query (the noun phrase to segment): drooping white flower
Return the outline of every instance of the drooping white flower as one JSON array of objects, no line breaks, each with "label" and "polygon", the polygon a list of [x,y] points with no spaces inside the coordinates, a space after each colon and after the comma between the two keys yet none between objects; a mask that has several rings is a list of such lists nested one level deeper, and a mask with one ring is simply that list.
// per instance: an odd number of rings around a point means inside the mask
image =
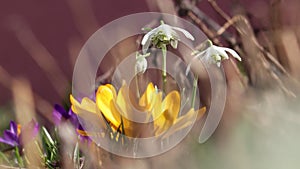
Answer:
[{"label": "drooping white flower", "polygon": [[137,52],[136,55],[136,60],[135,67],[136,73],[144,73],[146,71],[147,67],[147,62],[146,57],[150,56],[150,53],[142,54],[141,54]]},{"label": "drooping white flower", "polygon": [[161,48],[163,43],[164,44],[166,45],[171,44],[172,48],[177,48],[178,41],[180,40],[177,32],[181,32],[182,33],[189,39],[194,40],[194,37],[187,31],[181,28],[177,27],[175,27],[165,24],[162,21],[161,25],[153,29],[144,35],[144,36],[141,43],[142,47],[142,50],[144,54],[146,53],[151,43],[158,48]]},{"label": "drooping white flower", "polygon": [[210,40],[208,40],[208,46],[205,50],[201,51],[197,51],[193,53],[194,56],[192,60],[188,65],[186,72],[186,75],[190,69],[192,62],[193,64],[194,59],[199,59],[209,64],[216,64],[219,68],[222,60],[229,59],[229,58],[228,54],[226,52],[230,53],[233,57],[240,61],[241,61],[241,57],[239,56],[237,52],[232,49],[224,47],[214,46]]}]

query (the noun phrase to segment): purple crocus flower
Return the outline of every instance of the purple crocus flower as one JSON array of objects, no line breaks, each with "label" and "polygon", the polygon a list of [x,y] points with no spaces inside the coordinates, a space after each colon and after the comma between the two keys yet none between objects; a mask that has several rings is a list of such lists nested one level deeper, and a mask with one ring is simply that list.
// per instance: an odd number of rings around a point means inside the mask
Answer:
[{"label": "purple crocus flower", "polygon": [[[10,124],[10,129],[4,131],[3,137],[0,137],[0,142],[5,144],[13,146],[13,147],[18,146],[20,147],[22,142],[21,140],[22,136],[21,135],[25,133],[31,138],[34,138],[37,134],[39,130],[39,126],[38,123],[33,120],[31,122],[26,125],[21,129],[21,126],[16,124],[14,121],[11,121]],[[22,143],[25,144],[27,143]],[[26,141],[28,141],[27,139]]]},{"label": "purple crocus flower", "polygon": [[5,130],[3,136],[4,137],[0,137],[0,142],[6,144],[13,146],[13,147],[21,145],[20,144],[20,138],[19,140],[20,132],[21,132],[20,129],[20,125],[18,125],[13,121],[11,121],[10,124],[10,128],[9,130]]},{"label": "purple crocus flower", "polygon": [[67,111],[61,106],[57,104],[55,104],[54,109],[52,115],[53,115],[54,123],[57,125],[59,125],[62,121],[66,120],[70,120],[70,121],[76,128],[80,125],[78,119],[76,115],[71,109],[68,111]]},{"label": "purple crocus flower", "polygon": [[65,121],[69,120],[76,129],[76,133],[79,135],[82,140],[89,140],[90,138],[88,136],[81,134],[84,133],[84,130],[82,126],[79,122],[77,115],[70,109],[67,111],[61,106],[57,104],[55,104],[54,109],[52,114],[53,116],[54,122],[57,126],[58,125],[63,121]]}]

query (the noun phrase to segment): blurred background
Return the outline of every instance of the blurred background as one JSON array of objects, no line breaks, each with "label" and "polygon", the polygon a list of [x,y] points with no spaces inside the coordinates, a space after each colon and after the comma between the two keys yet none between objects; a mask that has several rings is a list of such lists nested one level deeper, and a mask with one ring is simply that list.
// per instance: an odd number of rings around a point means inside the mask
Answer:
[{"label": "blurred background", "polygon": [[[130,0],[126,1],[108,0],[80,0],[43,1],[31,0],[23,1],[12,0],[1,2],[0,9],[0,123],[1,129],[7,127],[9,120],[13,118],[16,110],[37,112],[38,120],[47,125],[51,125],[52,106],[56,103],[63,104],[68,96],[70,89],[74,64],[81,48],[85,42],[93,33],[104,25],[120,17],[139,12],[155,11],[178,15],[192,22],[200,28],[215,44],[233,48],[240,54],[243,60],[240,65],[231,60],[225,61],[224,67],[228,84],[228,95],[225,111],[221,123],[213,137],[204,144],[197,144],[194,138],[187,139],[175,149],[158,157],[146,160],[140,160],[123,163],[121,159],[112,168],[121,165],[129,168],[135,166],[139,168],[228,168],[263,169],[300,168],[297,155],[300,150],[300,137],[299,133],[300,125],[299,97],[300,57],[300,25],[299,0],[174,0]],[[209,84],[205,77],[200,77],[199,82],[204,87],[199,89],[202,94],[202,100],[209,108]],[[24,108],[15,108],[16,97],[32,99],[31,105]],[[125,50],[121,47],[116,47],[111,55],[117,56]],[[28,96],[24,90],[32,91]],[[20,82],[19,87],[15,85],[16,81]]]}]

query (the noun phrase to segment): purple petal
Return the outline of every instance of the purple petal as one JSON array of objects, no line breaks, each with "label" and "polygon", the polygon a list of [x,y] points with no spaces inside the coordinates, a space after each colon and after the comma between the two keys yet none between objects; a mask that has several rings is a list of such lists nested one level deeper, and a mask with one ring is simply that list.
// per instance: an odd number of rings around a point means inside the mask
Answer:
[{"label": "purple petal", "polygon": [[12,140],[17,141],[18,140],[18,136],[10,131],[6,130],[5,132],[4,130],[3,138],[7,140],[11,140],[14,141]]},{"label": "purple petal", "polygon": [[10,130],[13,134],[17,135],[18,133],[18,128],[17,124],[13,121],[10,121]]},{"label": "purple petal", "polygon": [[55,124],[55,125],[59,125],[61,121],[62,115],[56,111],[53,111],[52,113],[52,117]]},{"label": "purple petal", "polygon": [[0,142],[11,145],[12,146],[18,145],[19,143],[19,139],[17,135],[12,132],[8,130],[5,130],[3,136],[0,140]]},{"label": "purple petal", "polygon": [[69,120],[70,118],[70,121],[74,126],[76,128],[80,125],[79,122],[77,115],[70,109],[69,112],[70,116]]},{"label": "purple petal", "polygon": [[70,118],[70,116],[68,112],[61,106],[57,104],[55,104],[54,108],[54,112],[56,112],[60,114],[66,119]]},{"label": "purple petal", "polygon": [[25,126],[26,129],[30,131],[31,131],[31,136],[33,137],[37,136],[37,135],[39,131],[39,125],[35,120],[31,120],[31,122]]},{"label": "purple petal", "polygon": [[6,144],[13,146],[19,145],[14,141],[12,140],[8,140],[4,138],[0,137],[0,142]]},{"label": "purple petal", "polygon": [[80,124],[78,127],[79,130],[84,130],[82,126]]},{"label": "purple petal", "polygon": [[53,120],[55,124],[56,125],[60,124],[62,119],[62,115],[58,112],[59,111],[53,110],[52,114]]},{"label": "purple petal", "polygon": [[34,126],[32,133],[33,138],[34,137],[38,135],[39,131],[39,126],[38,122],[32,121],[35,123]]}]

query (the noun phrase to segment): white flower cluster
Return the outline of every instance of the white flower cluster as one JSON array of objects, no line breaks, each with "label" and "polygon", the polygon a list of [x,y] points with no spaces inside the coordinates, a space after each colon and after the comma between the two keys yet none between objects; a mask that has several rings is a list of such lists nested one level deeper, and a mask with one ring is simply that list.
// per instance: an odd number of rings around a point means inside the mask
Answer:
[{"label": "white flower cluster", "polygon": [[[136,69],[138,73],[144,73],[147,68],[147,60],[144,58],[151,54],[147,52],[151,44],[156,47],[161,49],[166,50],[166,45],[170,45],[176,49],[179,41],[180,41],[178,33],[179,32],[183,33],[188,39],[194,40],[194,37],[187,31],[181,28],[168,25],[162,22],[161,25],[153,29],[144,35],[141,43],[142,47],[142,54],[137,54],[136,61]],[[240,61],[241,61],[241,57],[234,50],[229,48],[216,46],[208,39],[206,46],[204,50],[200,50],[193,52],[194,56],[192,60],[188,65],[186,72],[186,74],[189,72],[191,65],[195,59],[201,60],[209,64],[216,64],[219,68],[222,61],[230,58],[226,52],[230,53],[233,57]]]},{"label": "white flower cluster", "polygon": [[192,64],[194,59],[198,59],[203,61],[206,63],[211,64],[215,64],[219,67],[220,67],[222,59],[223,60],[229,59],[229,57],[227,53],[226,52],[230,53],[233,57],[240,61],[241,61],[241,57],[232,49],[224,47],[214,46],[210,40],[208,40],[208,46],[205,50],[201,51],[195,51],[193,54],[194,56],[192,60],[188,65],[186,72],[186,75],[190,69],[191,65]]},{"label": "white flower cluster", "polygon": [[175,27],[165,24],[162,21],[161,25],[156,28],[153,29],[144,35],[144,36],[141,43],[143,47],[142,48],[143,53],[145,54],[151,44],[151,43],[158,48],[161,48],[163,44],[165,45],[172,44],[170,45],[174,48],[177,48],[178,41],[180,40],[177,32],[181,32],[182,33],[189,39],[194,40],[194,37],[187,31],[181,28],[177,27]]}]

